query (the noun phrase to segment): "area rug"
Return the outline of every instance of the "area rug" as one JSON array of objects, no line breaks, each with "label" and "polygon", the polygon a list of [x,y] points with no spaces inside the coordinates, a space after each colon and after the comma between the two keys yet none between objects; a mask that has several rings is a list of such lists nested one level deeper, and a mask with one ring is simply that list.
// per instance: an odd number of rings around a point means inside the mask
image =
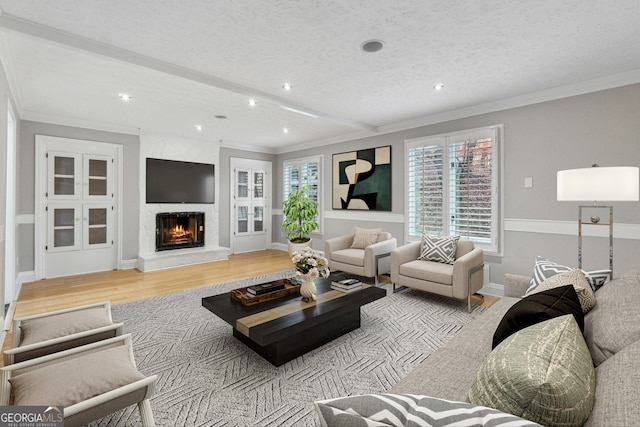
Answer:
[{"label": "area rug", "polygon": [[[225,292],[240,287],[294,275],[292,270],[279,273],[112,306],[113,320],[125,323],[125,333],[132,333],[136,361],[139,369],[146,375],[158,374],[156,390],[151,402],[156,424],[162,427],[189,426],[320,426],[312,402],[319,399],[367,393],[385,392],[454,336],[461,328],[479,315],[485,309],[476,307],[468,314],[466,303],[403,288],[365,306],[361,310],[361,327],[323,346],[276,368],[233,337],[232,327],[201,306],[201,298]],[[139,412],[131,407],[95,422],[94,426],[140,426]]]}]

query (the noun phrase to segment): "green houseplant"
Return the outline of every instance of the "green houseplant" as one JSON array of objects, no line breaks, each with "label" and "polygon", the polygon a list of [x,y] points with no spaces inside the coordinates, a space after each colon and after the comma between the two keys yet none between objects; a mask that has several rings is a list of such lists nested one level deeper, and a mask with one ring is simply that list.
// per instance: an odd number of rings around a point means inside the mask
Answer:
[{"label": "green houseplant", "polygon": [[286,233],[286,237],[290,243],[297,244],[301,244],[310,242],[309,234],[318,227],[317,219],[318,209],[318,204],[310,197],[308,186],[307,186],[291,192],[283,203],[283,212],[284,220],[282,226]]}]

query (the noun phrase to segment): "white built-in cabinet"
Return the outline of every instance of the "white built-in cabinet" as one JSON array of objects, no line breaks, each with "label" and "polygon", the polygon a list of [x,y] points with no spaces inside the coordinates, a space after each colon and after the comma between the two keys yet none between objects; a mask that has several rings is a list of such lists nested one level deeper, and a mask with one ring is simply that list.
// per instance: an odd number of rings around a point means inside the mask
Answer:
[{"label": "white built-in cabinet", "polygon": [[43,165],[44,173],[40,174],[39,186],[44,190],[44,200],[36,200],[36,205],[42,205],[35,221],[42,223],[35,229],[41,231],[35,239],[43,243],[40,269],[41,277],[56,277],[118,268],[116,242],[118,199],[116,192],[118,179],[117,172],[121,147],[111,144],[38,136],[38,149],[44,157]]}]

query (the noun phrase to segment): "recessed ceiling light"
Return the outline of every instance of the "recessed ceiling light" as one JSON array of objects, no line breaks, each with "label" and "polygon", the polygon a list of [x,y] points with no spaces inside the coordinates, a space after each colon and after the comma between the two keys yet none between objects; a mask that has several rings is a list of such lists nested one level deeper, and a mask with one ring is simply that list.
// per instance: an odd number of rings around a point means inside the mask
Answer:
[{"label": "recessed ceiling light", "polygon": [[198,124],[196,124],[195,127],[196,130],[201,131],[202,131],[203,128],[202,125]]},{"label": "recessed ceiling light", "polygon": [[215,118],[220,119],[227,119],[227,116],[223,115],[216,115]]},{"label": "recessed ceiling light", "polygon": [[118,95],[121,100],[125,102],[129,102],[132,98],[129,94],[125,93],[119,93]]},{"label": "recessed ceiling light", "polygon": [[374,53],[379,51],[383,48],[384,44],[381,40],[371,39],[373,40],[368,40],[362,43],[361,45],[361,49],[365,52],[370,53]]},{"label": "recessed ceiling light", "polygon": [[285,82],[282,87],[286,91],[290,91],[292,89],[292,85],[289,83]]},{"label": "recessed ceiling light", "polygon": [[256,100],[254,99],[249,99],[248,103],[249,103],[250,106],[255,106],[256,104]]},{"label": "recessed ceiling light", "polygon": [[442,83],[438,83],[434,85],[433,88],[436,91],[440,91],[444,89],[444,84]]},{"label": "recessed ceiling light", "polygon": [[286,127],[283,128],[283,133],[287,134],[288,132],[289,134],[289,129]]}]

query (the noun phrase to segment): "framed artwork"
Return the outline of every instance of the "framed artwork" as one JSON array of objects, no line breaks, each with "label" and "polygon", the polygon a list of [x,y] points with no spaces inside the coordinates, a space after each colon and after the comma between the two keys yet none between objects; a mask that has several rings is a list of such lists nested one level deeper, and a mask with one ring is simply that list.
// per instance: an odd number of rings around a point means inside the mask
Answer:
[{"label": "framed artwork", "polygon": [[342,153],[333,155],[332,204],[333,209],[348,210],[391,211],[391,145],[381,147]]}]

